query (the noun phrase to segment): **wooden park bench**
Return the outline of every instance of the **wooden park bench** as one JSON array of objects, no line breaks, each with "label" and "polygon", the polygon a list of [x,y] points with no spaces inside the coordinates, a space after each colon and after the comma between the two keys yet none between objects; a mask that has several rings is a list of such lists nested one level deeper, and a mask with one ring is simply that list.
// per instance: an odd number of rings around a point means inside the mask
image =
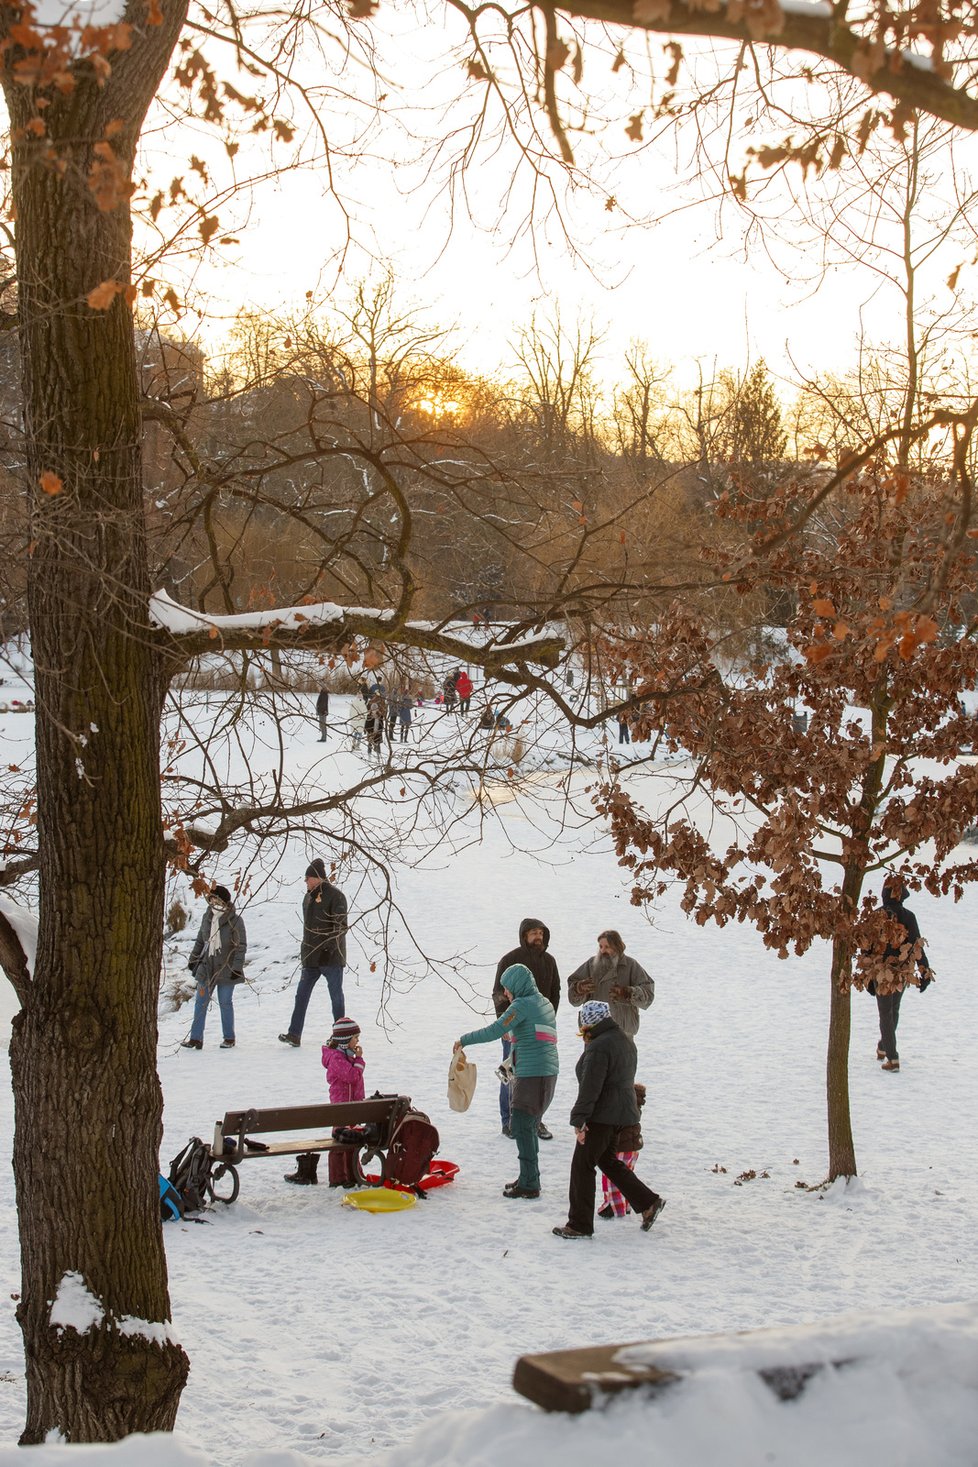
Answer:
[{"label": "wooden park bench", "polygon": [[[378,1162],[381,1178],[385,1175],[387,1150],[398,1124],[411,1107],[411,1098],[401,1095],[376,1096],[362,1101],[334,1104],[327,1103],[265,1109],[252,1108],[230,1111],[216,1124],[210,1152],[211,1160],[209,1191],[214,1199],[230,1204],[237,1198],[240,1183],[237,1169],[244,1161],[340,1150],[351,1154],[354,1178],[363,1182],[365,1166]],[[332,1136],[333,1128],[364,1128],[360,1136],[339,1138]]]}]

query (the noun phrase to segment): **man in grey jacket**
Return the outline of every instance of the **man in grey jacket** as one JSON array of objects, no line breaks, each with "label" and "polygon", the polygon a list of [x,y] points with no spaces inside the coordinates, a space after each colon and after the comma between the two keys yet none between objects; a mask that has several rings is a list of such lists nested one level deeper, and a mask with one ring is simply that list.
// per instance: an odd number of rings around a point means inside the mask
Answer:
[{"label": "man in grey jacket", "polygon": [[640,1022],[639,1011],[649,1008],[654,998],[654,981],[635,960],[625,955],[625,945],[618,931],[610,929],[599,934],[597,955],[584,962],[568,979],[568,998],[571,1006],[578,1007],[590,1000],[608,1003],[612,1020],[626,1035],[633,1036],[638,1032]]}]

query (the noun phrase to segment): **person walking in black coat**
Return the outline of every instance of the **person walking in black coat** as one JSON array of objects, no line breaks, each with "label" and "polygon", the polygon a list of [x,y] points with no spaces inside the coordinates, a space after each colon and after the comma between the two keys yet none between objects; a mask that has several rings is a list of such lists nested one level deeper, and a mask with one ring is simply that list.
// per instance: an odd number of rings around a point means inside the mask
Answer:
[{"label": "person walking in black coat", "polygon": [[637,1056],[635,1044],[611,1018],[608,1003],[592,1000],[581,1007],[580,1021],[585,1047],[576,1067],[579,1090],[570,1118],[576,1137],[569,1184],[569,1212],[567,1224],[553,1228],[554,1235],[566,1239],[586,1238],[593,1235],[596,1182],[595,1167],[601,1170],[641,1216],[641,1229],[648,1232],[665,1205],[665,1199],[645,1185],[616,1155],[616,1138],[620,1128],[634,1125],[640,1120],[635,1091]]},{"label": "person walking in black coat", "polygon": [[[519,945],[501,958],[497,967],[492,998],[497,1019],[506,1010],[509,1000],[502,986],[502,976],[508,967],[521,963],[530,970],[540,992],[551,1004],[556,1014],[561,994],[561,981],[555,960],[549,953],[550,929],[538,918],[524,918],[519,927]],[[505,1081],[501,1083],[499,1100],[502,1134],[511,1136],[510,1085]],[[545,1140],[552,1139],[552,1133],[541,1118],[538,1124],[538,1138]],[[502,1040],[502,1047],[504,1064],[510,1054],[511,1046],[509,1040]]]},{"label": "person walking in black coat", "polygon": [[307,891],[303,901],[303,934],[300,952],[300,977],[288,1030],[278,1035],[280,1042],[299,1048],[309,1000],[320,977],[326,977],[334,1022],[345,1014],[343,981],[346,958],[346,936],[348,924],[348,909],[345,894],[327,879],[325,864],[321,858],[315,858],[306,869],[305,879]]},{"label": "person walking in black coat", "polygon": [[320,742],[327,742],[328,730],[329,700],[329,694],[327,688],[321,688],[316,700],[316,712],[319,724],[320,734]]},{"label": "person walking in black coat", "polygon": [[896,1035],[903,992],[910,975],[910,964],[916,962],[919,972],[919,986],[923,992],[932,980],[932,971],[922,944],[919,927],[915,914],[903,904],[908,890],[902,877],[894,873],[885,878],[882,893],[882,906],[903,929],[905,936],[901,943],[887,945],[882,960],[890,975],[898,977],[898,986],[885,993],[877,992],[878,978],[871,986],[877,1001],[880,1025],[880,1037],[877,1047],[877,1059],[882,1061],[882,1071],[899,1072],[900,1064],[896,1041]]}]

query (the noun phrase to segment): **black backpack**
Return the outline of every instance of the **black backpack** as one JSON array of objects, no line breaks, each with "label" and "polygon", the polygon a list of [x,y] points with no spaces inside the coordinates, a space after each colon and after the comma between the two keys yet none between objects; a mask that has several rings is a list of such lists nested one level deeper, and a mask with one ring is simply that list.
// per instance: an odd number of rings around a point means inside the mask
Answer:
[{"label": "black backpack", "polygon": [[201,1139],[193,1136],[171,1163],[167,1181],[181,1199],[184,1213],[199,1211],[205,1208],[210,1198],[210,1181],[211,1158],[209,1149]]}]

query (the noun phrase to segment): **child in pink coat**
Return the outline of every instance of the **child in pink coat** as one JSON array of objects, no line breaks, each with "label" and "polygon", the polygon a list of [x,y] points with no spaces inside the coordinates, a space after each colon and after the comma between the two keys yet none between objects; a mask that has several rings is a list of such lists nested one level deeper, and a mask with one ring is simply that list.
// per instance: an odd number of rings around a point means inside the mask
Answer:
[{"label": "child in pink coat", "polygon": [[322,1063],[327,1072],[330,1102],[336,1104],[363,1100],[365,1096],[363,1073],[364,1063],[360,1041],[360,1028],[354,1020],[343,1016],[335,1021],[330,1039],[322,1048]]},{"label": "child in pink coat", "polygon": [[[322,1046],[322,1063],[327,1073],[330,1103],[337,1104],[363,1100],[365,1096],[364,1077],[364,1062],[360,1041],[360,1028],[354,1020],[343,1016],[334,1022],[331,1038]],[[350,1154],[342,1151],[329,1152],[329,1185],[350,1187],[355,1184]]]}]

